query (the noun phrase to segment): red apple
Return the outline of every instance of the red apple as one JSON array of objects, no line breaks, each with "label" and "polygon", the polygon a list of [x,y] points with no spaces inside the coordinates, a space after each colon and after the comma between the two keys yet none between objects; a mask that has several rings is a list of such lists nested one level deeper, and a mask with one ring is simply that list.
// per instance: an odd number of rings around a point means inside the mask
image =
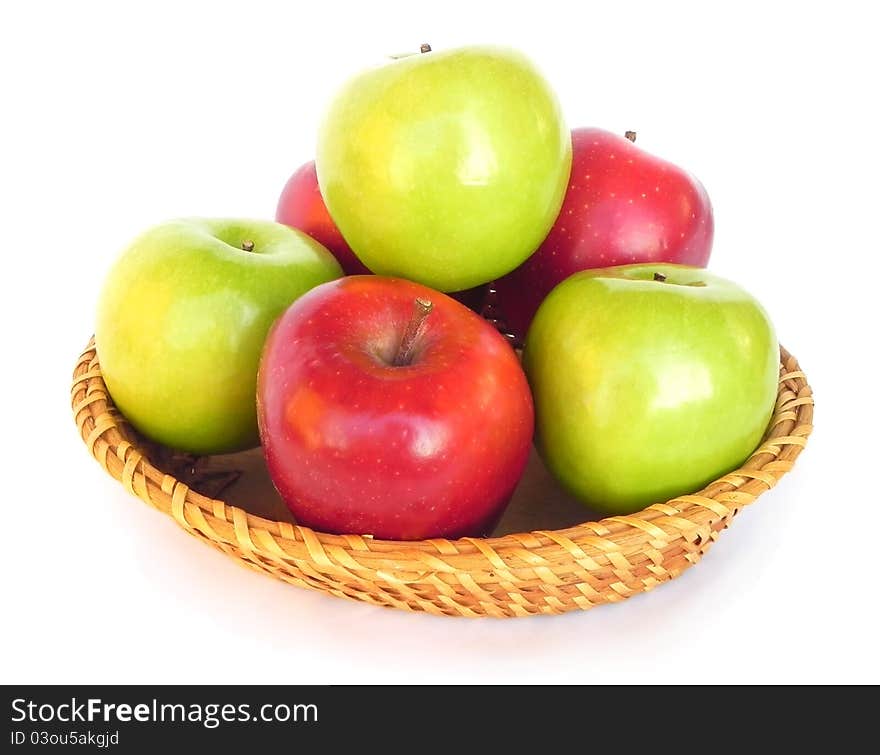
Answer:
[{"label": "red apple", "polygon": [[634,144],[635,133],[627,132],[626,138],[594,127],[572,130],[573,163],[566,195],[558,218],[542,245],[526,262],[496,283],[499,307],[509,328],[520,337],[524,335],[539,305],[555,286],[574,273],[589,268],[603,268],[625,264],[667,262],[703,267],[708,263],[712,245],[714,225],[711,203],[703,185],[686,171],[641,149]]},{"label": "red apple", "polygon": [[[330,250],[342,267],[346,275],[369,274],[368,268],[361,262],[350,248],[330,215],[319,189],[314,160],[301,166],[288,180],[281,194],[276,211],[276,221],[303,231]],[[477,312],[481,311],[488,287],[484,285],[448,294]]]},{"label": "red apple", "polygon": [[347,275],[366,273],[370,272],[356,256],[350,248],[332,219],[321,195],[317,180],[315,162],[311,161],[301,166],[288,180],[281,194],[276,211],[276,221],[305,232],[328,249],[335,257]]},{"label": "red apple", "polygon": [[533,404],[527,382],[514,351],[490,324],[450,297],[413,282],[377,276],[351,276],[314,288],[279,318],[268,337],[260,364],[257,403],[262,444],[272,480],[300,524],[327,532],[365,534],[399,540],[487,535],[497,522],[525,468],[533,433]]}]

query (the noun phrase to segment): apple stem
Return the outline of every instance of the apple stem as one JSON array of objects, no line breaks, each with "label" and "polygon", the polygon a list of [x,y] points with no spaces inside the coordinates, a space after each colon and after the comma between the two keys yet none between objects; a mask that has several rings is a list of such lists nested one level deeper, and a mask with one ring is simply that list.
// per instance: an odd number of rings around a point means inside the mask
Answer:
[{"label": "apple stem", "polygon": [[665,274],[658,272],[654,272],[653,275],[653,280],[655,281],[664,282],[667,280],[667,276]]},{"label": "apple stem", "polygon": [[635,131],[627,130],[624,135],[626,139],[634,143],[636,140],[637,134]]},{"label": "apple stem", "polygon": [[396,354],[392,362],[392,366],[407,366],[412,362],[413,348],[427,318],[433,308],[433,303],[429,300],[418,297],[414,301],[413,313],[407,325]]},{"label": "apple stem", "polygon": [[240,244],[243,251],[249,252],[253,251],[255,245],[252,240],[245,240]]},{"label": "apple stem", "polygon": [[412,52],[408,52],[396,54],[388,55],[388,57],[394,60],[401,59],[419,54],[420,53],[424,54],[432,51],[431,45],[427,43],[420,44],[419,53]]}]

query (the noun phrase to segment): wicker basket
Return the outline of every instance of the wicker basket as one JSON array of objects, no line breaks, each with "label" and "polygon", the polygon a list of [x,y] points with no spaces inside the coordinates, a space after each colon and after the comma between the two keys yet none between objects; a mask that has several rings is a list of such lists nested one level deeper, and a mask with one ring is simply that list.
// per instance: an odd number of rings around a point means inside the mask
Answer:
[{"label": "wicker basket", "polygon": [[168,454],[140,440],[110,402],[92,341],[75,367],[71,403],[79,431],[90,452],[127,490],[176,520],[184,530],[249,566],[291,583],[374,604],[447,615],[504,617],[559,613],[619,601],[674,578],[698,560],[738,512],[770,488],[792,467],[812,428],[813,394],[795,359],[783,349],[777,403],[764,440],[743,466],[696,493],[650,506],[637,514],[586,522],[565,529],[532,531],[489,538],[438,539],[412,542],[381,541],[367,536],[325,534],[287,522],[262,517],[197,492],[180,479],[180,464],[170,464]]}]

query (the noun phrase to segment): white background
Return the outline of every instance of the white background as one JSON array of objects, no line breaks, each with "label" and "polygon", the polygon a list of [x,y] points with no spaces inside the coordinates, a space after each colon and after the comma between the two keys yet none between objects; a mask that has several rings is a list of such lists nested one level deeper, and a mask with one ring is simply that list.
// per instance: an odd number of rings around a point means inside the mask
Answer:
[{"label": "white background", "polygon": [[[871,4],[695,3],[378,3],[185,3],[101,4],[3,3],[0,10],[0,187],[3,349],[3,546],[0,681],[7,682],[879,682],[877,420],[876,380],[880,235],[876,25],[861,11]],[[454,620],[373,608],[296,589],[242,568],[181,533],[174,523],[125,493],[86,452],[69,413],[69,373],[92,331],[93,305],[104,273],[116,253],[141,229],[170,217],[195,214],[271,217],[284,180],[311,153],[322,109],[340,79],[385,55],[416,48],[425,40],[438,49],[476,41],[521,47],[537,61],[558,91],[570,125],[637,130],[641,147],[687,166],[706,184],[717,212],[713,269],[746,285],[768,307],[784,343],[800,360],[816,393],[816,431],[792,474],[741,516],[700,565],[648,595],[586,613],[521,620]]]}]

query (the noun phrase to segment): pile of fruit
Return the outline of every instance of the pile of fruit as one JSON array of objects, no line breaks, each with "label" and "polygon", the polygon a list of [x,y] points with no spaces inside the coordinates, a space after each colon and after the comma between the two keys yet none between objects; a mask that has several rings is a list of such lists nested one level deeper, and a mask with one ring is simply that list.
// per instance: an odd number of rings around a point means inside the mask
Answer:
[{"label": "pile of fruit", "polygon": [[98,314],[95,346],[113,402],[141,434],[165,446],[207,456],[262,445],[271,479],[299,523],[324,531],[401,539],[489,535],[522,476],[533,440],[550,471],[574,496],[596,510],[624,514],[699,488],[742,463],[759,443],[774,406],[780,354],[772,326],[762,307],[740,287],[705,271],[713,239],[712,208],[703,186],[687,172],[638,148],[632,131],[619,136],[594,128],[567,130],[555,94],[530,62],[518,52],[486,46],[440,51],[422,50],[356,76],[337,95],[321,128],[315,162],[306,164],[287,182],[274,221],[180,219],[146,231],[120,256],[103,287]]}]

